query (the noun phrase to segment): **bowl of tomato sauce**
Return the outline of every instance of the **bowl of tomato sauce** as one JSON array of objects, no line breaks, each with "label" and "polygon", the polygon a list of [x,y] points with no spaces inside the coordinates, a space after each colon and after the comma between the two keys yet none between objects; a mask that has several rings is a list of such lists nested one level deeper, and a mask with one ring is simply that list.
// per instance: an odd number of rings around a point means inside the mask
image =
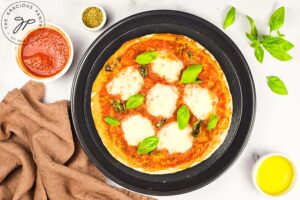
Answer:
[{"label": "bowl of tomato sauce", "polygon": [[23,72],[31,79],[37,81],[44,82],[54,80],[59,78],[68,71],[71,65],[73,58],[74,50],[71,39],[67,33],[63,29],[56,25],[52,24],[47,24],[43,27],[36,27],[29,30],[22,36],[22,42],[16,49],[16,58],[18,65]]}]

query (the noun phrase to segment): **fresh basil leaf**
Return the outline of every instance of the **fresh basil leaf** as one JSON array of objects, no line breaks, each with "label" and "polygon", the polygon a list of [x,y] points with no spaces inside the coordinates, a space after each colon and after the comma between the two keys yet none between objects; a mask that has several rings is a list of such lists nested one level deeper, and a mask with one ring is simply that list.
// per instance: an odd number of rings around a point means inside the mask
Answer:
[{"label": "fresh basil leaf", "polygon": [[136,58],[136,62],[141,65],[145,65],[150,63],[157,58],[158,54],[158,52],[152,51],[147,51],[149,52],[145,52],[141,54],[139,54]]},{"label": "fresh basil leaf", "polygon": [[292,57],[292,56],[287,53],[288,51],[294,47],[294,45],[290,42],[281,37],[274,37],[266,35],[264,35],[263,38],[264,39],[262,43],[263,46],[271,55],[279,60],[283,61],[287,61],[293,58]]},{"label": "fresh basil leaf", "polygon": [[125,107],[123,103],[122,103],[118,100],[111,100],[111,105],[112,105],[114,110],[119,113],[121,113],[125,111]]},{"label": "fresh basil leaf", "polygon": [[219,119],[218,115],[213,115],[210,119],[207,126],[207,130],[211,130],[215,128],[219,120]]},{"label": "fresh basil leaf", "polygon": [[288,51],[294,47],[294,45],[290,42],[281,37],[274,37],[266,35],[264,35],[263,38],[264,39],[262,43],[265,48],[271,48],[272,50],[283,51]]},{"label": "fresh basil leaf", "polygon": [[197,137],[198,136],[200,132],[200,128],[203,122],[202,120],[197,120],[193,125],[192,131],[192,135],[195,137]]},{"label": "fresh basil leaf", "polygon": [[255,56],[257,60],[261,63],[263,62],[264,54],[264,49],[260,46],[262,45],[259,45],[255,47]]},{"label": "fresh basil leaf", "polygon": [[149,153],[155,149],[158,145],[159,141],[159,138],[155,136],[150,136],[152,137],[145,138],[139,145],[137,151],[138,154],[145,154]]},{"label": "fresh basil leaf", "polygon": [[185,105],[183,105],[178,109],[177,114],[177,123],[180,130],[182,130],[186,128],[189,122],[190,117],[190,113],[188,107]]},{"label": "fresh basil leaf", "polygon": [[258,32],[254,21],[250,16],[246,16],[250,24],[251,30],[250,28],[250,33],[246,33],[246,35],[252,42],[258,39]]},{"label": "fresh basil leaf", "polygon": [[146,77],[148,74],[148,69],[147,65],[141,65],[140,68],[140,72],[143,77]]},{"label": "fresh basil leaf", "polygon": [[288,95],[288,91],[286,87],[284,82],[278,77],[276,76],[268,76],[267,79],[269,88],[275,93],[281,95]]},{"label": "fresh basil leaf", "polygon": [[104,121],[108,124],[109,124],[113,126],[119,126],[120,124],[119,120],[114,117],[110,116],[106,117],[105,116]]},{"label": "fresh basil leaf", "polygon": [[138,94],[134,95],[130,97],[129,98],[126,103],[126,109],[132,109],[137,107],[141,105],[142,103],[143,105],[144,99],[144,95],[142,94]]},{"label": "fresh basil leaf", "polygon": [[157,128],[161,128],[165,123],[167,120],[166,119],[162,119],[158,121],[156,125]]},{"label": "fresh basil leaf", "polygon": [[285,9],[283,6],[274,11],[271,17],[270,18],[269,24],[270,32],[275,31],[273,30],[277,30],[284,24],[285,16]]},{"label": "fresh basil leaf", "polygon": [[234,23],[236,14],[236,9],[233,7],[231,7],[227,13],[227,14],[224,21],[223,26],[224,29],[228,28],[228,27]]},{"label": "fresh basil leaf", "polygon": [[195,82],[198,77],[198,76],[202,70],[202,65],[198,64],[194,64],[190,65],[183,71],[180,82],[183,83],[191,83]]},{"label": "fresh basil leaf", "polygon": [[288,61],[292,59],[292,56],[288,54],[288,53],[284,51],[280,51],[272,49],[268,47],[265,47],[266,50],[275,58],[281,61]]}]

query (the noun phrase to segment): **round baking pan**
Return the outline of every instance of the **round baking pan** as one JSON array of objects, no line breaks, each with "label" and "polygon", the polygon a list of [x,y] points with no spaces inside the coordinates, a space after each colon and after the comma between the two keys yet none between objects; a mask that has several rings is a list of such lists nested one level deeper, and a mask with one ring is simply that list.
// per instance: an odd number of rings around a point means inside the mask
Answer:
[{"label": "round baking pan", "polygon": [[[154,195],[173,195],[188,192],[204,186],[222,174],[236,159],[241,152],[246,143],[251,131],[254,120],[255,112],[255,90],[250,70],[246,61],[240,51],[230,38],[214,25],[199,17],[183,12],[167,10],[155,10],[136,14],[126,18],[118,22],[110,27],[97,38],[88,49],[82,58],[74,79],[71,97],[71,108],[72,118],[76,134],[83,148],[90,159],[100,171],[115,182],[124,187],[142,193]],[[97,133],[91,113],[91,89],[94,81],[99,72],[106,61],[123,43],[131,39],[153,33],[171,33],[185,35],[197,41],[212,53],[219,63],[226,76],[233,99],[233,114],[229,132],[221,146],[206,160],[190,168],[173,174],[153,175],[139,172],[128,167],[117,161],[106,149]]]}]

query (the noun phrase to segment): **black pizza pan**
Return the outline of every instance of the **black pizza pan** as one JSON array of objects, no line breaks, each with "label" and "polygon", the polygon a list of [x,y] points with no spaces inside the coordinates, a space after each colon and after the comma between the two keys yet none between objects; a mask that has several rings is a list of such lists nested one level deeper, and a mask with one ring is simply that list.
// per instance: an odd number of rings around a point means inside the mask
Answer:
[{"label": "black pizza pan", "polygon": [[[182,12],[169,10],[155,10],[140,13],[130,16],[118,22],[107,29],[95,39],[82,58],[74,78],[71,97],[71,109],[72,119],[76,134],[86,154],[98,169],[109,178],[118,184],[128,189],[142,193],[153,195],[174,195],[188,192],[204,186],[212,181],[222,174],[237,158],[245,146],[249,137],[255,117],[255,89],[251,73],[247,63],[241,52],[231,39],[219,29],[207,21],[197,16]],[[153,175],[139,172],[128,167],[117,161],[106,149],[97,133],[91,113],[91,89],[94,81],[102,67],[109,57],[125,42],[131,39],[153,33],[171,33],[185,35],[197,41],[212,53],[219,63],[228,81],[233,100],[233,114],[229,131],[222,145],[206,160],[197,165],[182,171],[173,174]]]}]

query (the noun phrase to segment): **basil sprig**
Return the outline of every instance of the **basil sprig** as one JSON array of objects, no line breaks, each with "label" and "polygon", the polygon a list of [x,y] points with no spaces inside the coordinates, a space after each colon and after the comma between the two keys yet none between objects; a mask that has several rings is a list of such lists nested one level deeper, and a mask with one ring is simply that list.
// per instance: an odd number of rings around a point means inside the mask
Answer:
[{"label": "basil sprig", "polygon": [[198,81],[198,79],[197,79],[199,74],[201,73],[202,69],[202,65],[198,64],[194,64],[190,65],[183,71],[180,82],[183,83],[194,83]]},{"label": "basil sprig", "polygon": [[212,116],[209,121],[207,125],[207,130],[213,130],[216,126],[219,120],[218,114],[217,116],[216,114]]},{"label": "basil sprig", "polygon": [[109,124],[113,126],[119,126],[120,124],[119,120],[114,117],[110,116],[106,117],[105,116],[104,121],[108,124]]},{"label": "basil sprig", "polygon": [[185,105],[183,105],[178,109],[177,114],[177,123],[180,130],[182,130],[186,128],[189,122],[190,116],[190,112],[187,106]]},{"label": "basil sprig", "polygon": [[275,76],[268,76],[267,79],[268,85],[271,90],[275,93],[281,95],[288,95],[288,91],[285,85],[285,84],[279,77]]},{"label": "basil sprig", "polygon": [[126,109],[132,109],[138,107],[143,104],[144,100],[144,95],[142,94],[136,94],[128,98],[128,99],[126,103]]},{"label": "basil sprig", "polygon": [[[275,58],[281,61],[287,61],[293,58],[292,57],[288,52],[290,50],[295,46],[290,42],[283,38],[284,35],[280,33],[279,28],[283,26],[284,20],[285,11],[284,7],[280,7],[282,8],[277,9],[272,15],[269,22],[270,31],[270,35],[263,35],[262,39],[259,39],[259,35],[253,19],[251,17],[247,16],[251,28],[250,33],[246,33],[247,38],[252,42],[250,46],[254,48],[255,52],[255,56],[257,60],[261,63],[263,62],[264,54],[264,50],[266,50]],[[277,30],[277,36],[272,36],[271,34],[273,30]]]},{"label": "basil sprig", "polygon": [[225,29],[227,28],[234,23],[236,14],[236,9],[233,7],[231,7],[228,11],[223,24],[223,28]]},{"label": "basil sprig", "polygon": [[146,154],[152,152],[153,150],[157,148],[159,142],[159,138],[155,136],[150,136],[152,137],[148,137],[143,140],[139,145],[137,151],[138,154]]},{"label": "basil sprig", "polygon": [[152,51],[147,51],[149,52],[145,52],[141,54],[139,54],[136,58],[136,62],[141,65],[145,65],[150,63],[157,58],[158,54],[158,52]]}]

